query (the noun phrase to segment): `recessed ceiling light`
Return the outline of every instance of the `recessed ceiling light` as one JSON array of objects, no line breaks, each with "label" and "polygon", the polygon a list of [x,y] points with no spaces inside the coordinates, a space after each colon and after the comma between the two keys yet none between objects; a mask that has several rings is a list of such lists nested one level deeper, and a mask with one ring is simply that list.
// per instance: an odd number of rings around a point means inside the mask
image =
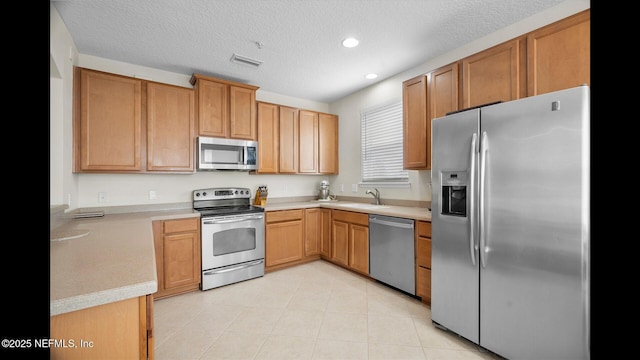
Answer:
[{"label": "recessed ceiling light", "polygon": [[366,79],[374,79],[378,77],[378,75],[374,73],[369,73],[371,74],[367,74],[366,77],[365,75]]},{"label": "recessed ceiling light", "polygon": [[359,42],[357,39],[353,38],[347,38],[342,41],[342,45],[345,47],[350,48],[357,46]]}]

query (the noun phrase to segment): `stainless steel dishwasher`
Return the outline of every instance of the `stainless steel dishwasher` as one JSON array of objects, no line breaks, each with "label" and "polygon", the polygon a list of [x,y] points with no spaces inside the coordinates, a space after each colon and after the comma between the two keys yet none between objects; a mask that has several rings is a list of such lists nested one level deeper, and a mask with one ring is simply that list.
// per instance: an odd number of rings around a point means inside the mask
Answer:
[{"label": "stainless steel dishwasher", "polygon": [[379,281],[415,296],[414,235],[414,220],[402,218],[369,214],[369,252],[370,276]]}]

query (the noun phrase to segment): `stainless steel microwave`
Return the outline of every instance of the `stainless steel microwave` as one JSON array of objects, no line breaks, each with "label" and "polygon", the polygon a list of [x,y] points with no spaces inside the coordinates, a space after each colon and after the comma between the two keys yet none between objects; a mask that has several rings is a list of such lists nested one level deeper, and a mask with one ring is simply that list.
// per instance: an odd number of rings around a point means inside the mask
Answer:
[{"label": "stainless steel microwave", "polygon": [[197,170],[231,170],[248,171],[257,169],[257,141],[221,138],[199,136],[197,144]]}]

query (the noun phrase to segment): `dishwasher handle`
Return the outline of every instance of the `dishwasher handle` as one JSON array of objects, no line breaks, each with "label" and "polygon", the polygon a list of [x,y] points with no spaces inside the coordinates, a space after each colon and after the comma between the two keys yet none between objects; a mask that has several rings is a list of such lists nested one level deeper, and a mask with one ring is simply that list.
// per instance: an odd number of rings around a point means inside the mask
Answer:
[{"label": "dishwasher handle", "polygon": [[370,223],[374,223],[395,227],[407,229],[413,229],[414,227],[413,222],[409,223],[396,222],[384,220],[373,217],[372,216],[369,220]]}]

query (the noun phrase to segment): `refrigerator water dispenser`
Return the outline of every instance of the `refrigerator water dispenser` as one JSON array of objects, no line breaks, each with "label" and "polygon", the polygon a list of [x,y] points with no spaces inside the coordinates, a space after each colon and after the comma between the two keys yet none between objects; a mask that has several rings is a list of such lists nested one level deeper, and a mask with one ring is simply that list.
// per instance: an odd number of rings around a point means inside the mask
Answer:
[{"label": "refrigerator water dispenser", "polygon": [[466,217],[467,213],[467,200],[468,178],[468,171],[441,171],[442,194],[441,192],[442,202],[441,214],[446,215]]}]

